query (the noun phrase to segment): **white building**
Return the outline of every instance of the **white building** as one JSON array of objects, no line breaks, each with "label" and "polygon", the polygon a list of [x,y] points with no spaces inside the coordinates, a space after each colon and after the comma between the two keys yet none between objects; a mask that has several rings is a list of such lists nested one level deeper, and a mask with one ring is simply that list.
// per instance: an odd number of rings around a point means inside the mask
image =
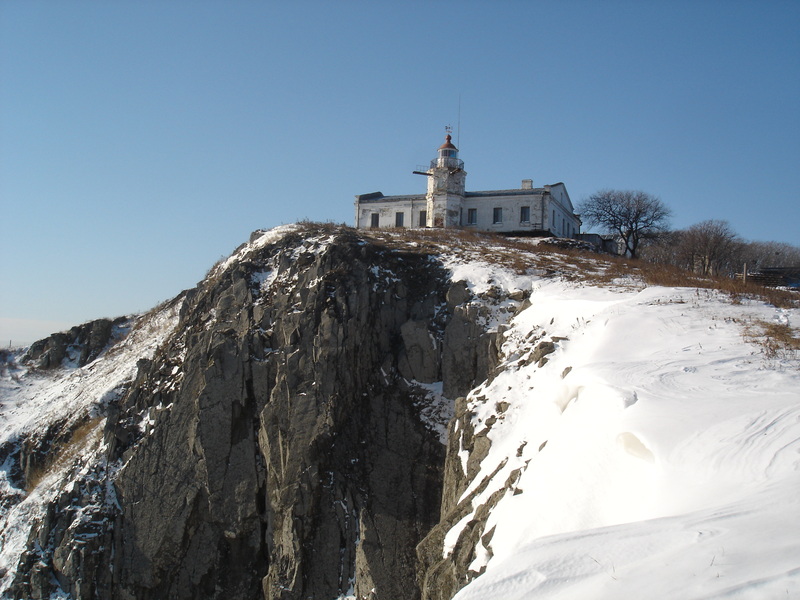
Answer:
[{"label": "white building", "polygon": [[427,194],[392,196],[385,196],[380,192],[355,196],[356,228],[432,227],[461,228],[509,233],[574,237],[580,233],[581,219],[576,215],[564,183],[558,183],[534,189],[531,179],[524,179],[519,189],[467,192],[465,188],[464,162],[458,158],[458,150],[452,143],[449,133],[428,170],[414,172],[428,177]]}]

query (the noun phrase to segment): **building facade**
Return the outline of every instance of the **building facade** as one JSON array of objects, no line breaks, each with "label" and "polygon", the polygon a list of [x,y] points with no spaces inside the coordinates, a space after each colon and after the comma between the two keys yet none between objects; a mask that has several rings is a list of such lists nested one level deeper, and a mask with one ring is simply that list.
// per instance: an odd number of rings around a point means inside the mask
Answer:
[{"label": "building facade", "polygon": [[531,179],[522,180],[521,188],[500,190],[470,192],[465,189],[466,172],[463,161],[458,158],[458,152],[449,133],[427,171],[414,171],[427,177],[427,194],[386,196],[379,192],[355,196],[355,220],[357,228],[394,228],[398,227],[417,228],[431,227],[444,228],[461,228],[504,233],[557,236],[575,238],[580,232],[581,221],[574,209],[564,184],[560,183],[534,188]]}]

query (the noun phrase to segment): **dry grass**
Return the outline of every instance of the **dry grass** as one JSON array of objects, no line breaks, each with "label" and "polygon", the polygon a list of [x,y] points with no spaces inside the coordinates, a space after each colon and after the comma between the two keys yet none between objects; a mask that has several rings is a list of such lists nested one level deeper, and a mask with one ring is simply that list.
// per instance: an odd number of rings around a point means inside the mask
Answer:
[{"label": "dry grass", "polygon": [[559,244],[580,244],[569,240],[557,240],[556,244],[537,238],[510,238],[495,233],[461,229],[416,228],[404,229],[357,230],[343,224],[302,221],[297,233],[302,236],[339,233],[363,238],[379,246],[428,255],[434,255],[447,252],[465,260],[480,260],[501,266],[519,274],[535,273],[545,277],[555,277],[596,285],[611,285],[683,287],[713,289],[727,293],[734,303],[746,298],[759,299],[780,308],[800,307],[800,293],[794,291],[768,288],[753,283],[722,277],[699,276],[691,272],[671,266],[650,263],[602,254],[575,247],[563,247]]},{"label": "dry grass", "polygon": [[769,288],[750,282],[745,283],[737,279],[715,276],[699,276],[693,273],[673,267],[643,263],[641,270],[645,281],[649,284],[676,287],[688,287],[714,289],[727,293],[734,303],[739,303],[743,298],[759,299],[778,308],[794,308],[800,306],[800,293],[786,289]]},{"label": "dry grass", "polygon": [[502,236],[496,234],[469,230],[428,229],[399,229],[395,230],[372,230],[359,232],[374,243],[387,247],[413,252],[428,254],[450,253],[466,260],[480,260],[499,265],[521,274],[542,266],[542,258],[547,254],[532,243]]},{"label": "dry grass", "polygon": [[32,491],[48,476],[54,472],[63,470],[84,452],[86,447],[98,441],[103,432],[100,425],[104,417],[93,417],[74,428],[65,441],[55,444],[48,454],[47,458],[43,464],[31,470],[25,482],[25,489],[28,494]]},{"label": "dry grass", "polygon": [[780,308],[800,307],[800,292],[783,289],[767,288],[751,282],[746,283],[726,277],[702,276],[680,268],[596,253],[579,248],[559,247],[542,240],[533,240],[529,238],[509,238],[497,234],[467,230],[427,229],[398,229],[394,230],[367,230],[358,232],[364,237],[380,245],[433,255],[445,251],[467,260],[480,260],[499,265],[518,273],[537,273],[546,277],[560,277],[567,280],[584,282],[594,285],[617,285],[683,287],[719,290],[727,294],[735,304],[746,298],[757,299]]},{"label": "dry grass", "polygon": [[790,325],[783,323],[769,322],[761,320],[756,320],[746,326],[744,334],[745,340],[760,346],[766,358],[772,360],[785,360],[797,358],[800,353],[800,333],[796,332]]}]

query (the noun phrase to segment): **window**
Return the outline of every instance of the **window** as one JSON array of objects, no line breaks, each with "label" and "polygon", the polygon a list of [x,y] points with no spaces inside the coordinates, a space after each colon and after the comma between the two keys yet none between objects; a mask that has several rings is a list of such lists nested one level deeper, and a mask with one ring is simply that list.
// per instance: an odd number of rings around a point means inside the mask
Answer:
[{"label": "window", "polygon": [[427,225],[427,215],[425,210],[419,212],[419,227],[426,227]]},{"label": "window", "polygon": [[378,228],[379,226],[379,213],[372,213],[371,216],[371,227],[374,228]]},{"label": "window", "polygon": [[477,225],[477,209],[475,208],[469,208],[468,210],[467,221],[467,225]]},{"label": "window", "polygon": [[493,222],[494,224],[498,224],[503,222],[503,211],[502,207],[495,207],[493,210]]},{"label": "window", "polygon": [[403,227],[404,225],[404,213],[402,212],[397,212],[395,216],[395,226],[398,227]]},{"label": "window", "polygon": [[530,206],[522,206],[520,209],[520,223],[530,223]]}]

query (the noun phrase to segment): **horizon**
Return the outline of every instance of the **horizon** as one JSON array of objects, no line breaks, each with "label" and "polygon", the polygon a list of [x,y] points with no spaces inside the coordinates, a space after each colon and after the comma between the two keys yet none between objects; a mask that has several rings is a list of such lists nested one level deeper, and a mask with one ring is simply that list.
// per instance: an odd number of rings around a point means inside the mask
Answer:
[{"label": "horizon", "polygon": [[795,104],[800,94],[800,5],[791,2],[674,4],[472,2],[378,6],[364,3],[279,5],[253,2],[71,3],[10,1],[0,5],[0,191],[5,254],[0,273],[0,344],[27,345],[53,332],[94,319],[143,312],[199,282],[211,266],[243,242],[252,231],[308,219],[353,224],[353,196],[378,191],[388,194],[424,193],[424,182],[411,170],[433,158],[449,124],[466,167],[468,190],[510,189],[531,178],[536,186],[564,181],[574,204],[603,188],[639,189],[658,196],[673,212],[672,227],[679,230],[709,219],[726,220],[744,240],[798,244],[800,123]]}]

